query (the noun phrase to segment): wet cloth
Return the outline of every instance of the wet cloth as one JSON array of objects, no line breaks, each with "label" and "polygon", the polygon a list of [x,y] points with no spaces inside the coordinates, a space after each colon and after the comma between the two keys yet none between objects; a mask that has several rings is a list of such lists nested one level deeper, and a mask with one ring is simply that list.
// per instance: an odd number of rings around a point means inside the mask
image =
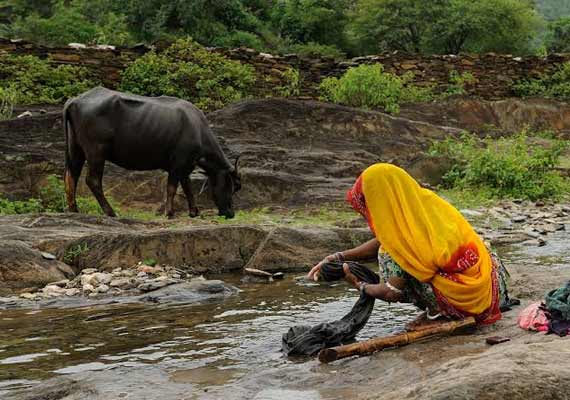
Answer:
[{"label": "wet cloth", "polygon": [[[286,356],[312,356],[316,354],[322,349],[354,342],[357,334],[367,322],[374,307],[375,298],[362,294],[349,313],[339,320],[311,326],[304,325],[291,327],[282,337],[282,350]],[[340,280],[344,278],[343,263],[326,263],[320,268],[319,279],[327,282]],[[378,275],[365,266],[357,263],[347,262],[351,271],[360,281],[375,284],[379,283]]]},{"label": "wet cloth", "polygon": [[424,189],[408,174],[402,169],[390,164],[379,163],[367,168],[358,179],[353,187],[347,194],[347,200],[364,216],[382,247],[403,270],[420,282],[430,284],[439,308],[446,316],[458,318],[474,316],[479,323],[488,324],[500,320],[499,276],[490,254],[481,239],[459,211],[428,189]]},{"label": "wet cloth", "polygon": [[540,301],[531,304],[521,311],[517,319],[517,322],[520,327],[525,330],[545,332],[549,330],[549,320],[546,313],[543,303]]},{"label": "wet cloth", "polygon": [[565,336],[570,334],[570,281],[563,286],[548,293],[545,298],[545,306],[548,313],[549,321],[549,331],[560,336]]}]

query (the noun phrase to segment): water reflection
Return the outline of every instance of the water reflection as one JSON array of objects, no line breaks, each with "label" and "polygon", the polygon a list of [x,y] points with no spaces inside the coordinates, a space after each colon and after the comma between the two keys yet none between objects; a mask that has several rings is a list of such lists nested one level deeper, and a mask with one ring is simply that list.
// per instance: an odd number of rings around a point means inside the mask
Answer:
[{"label": "water reflection", "polygon": [[[56,375],[123,367],[133,367],[152,364],[172,371],[170,378],[173,382],[212,386],[230,383],[254,370],[292,363],[280,354],[281,336],[291,326],[297,324],[314,324],[339,318],[348,312],[358,297],[358,293],[342,285],[327,287],[299,285],[292,277],[272,284],[242,284],[233,277],[223,277],[243,289],[237,296],[196,305],[171,306],[159,305],[110,305],[77,309],[46,309],[38,311],[14,310],[0,312],[0,381],[4,382],[4,389],[30,385],[35,381]],[[391,305],[378,301],[374,313],[359,338],[363,339],[398,330],[418,312],[411,306]],[[298,393],[298,398],[313,398],[314,393]],[[263,398],[272,398],[273,394],[268,391]]]}]

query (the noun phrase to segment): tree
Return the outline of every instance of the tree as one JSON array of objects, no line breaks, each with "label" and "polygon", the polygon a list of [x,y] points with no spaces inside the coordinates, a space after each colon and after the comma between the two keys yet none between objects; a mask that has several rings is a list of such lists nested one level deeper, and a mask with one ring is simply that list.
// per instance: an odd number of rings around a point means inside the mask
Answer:
[{"label": "tree", "polygon": [[542,19],[527,0],[433,0],[428,2],[419,0],[359,0],[355,9],[350,30],[352,36],[364,51],[400,50],[421,53],[448,53],[455,54],[462,51],[477,52],[493,51],[523,53],[528,51],[530,44],[540,28]]},{"label": "tree", "polygon": [[549,24],[548,29],[546,36],[545,43],[546,47],[549,52],[570,52],[570,17],[565,17],[557,20]]},{"label": "tree", "polygon": [[347,21],[347,17],[346,13],[350,2],[347,0],[281,0],[274,5],[272,13],[272,24],[282,37],[287,38],[296,43],[305,43],[314,42],[322,44],[335,45],[343,46],[344,42],[344,31]]}]

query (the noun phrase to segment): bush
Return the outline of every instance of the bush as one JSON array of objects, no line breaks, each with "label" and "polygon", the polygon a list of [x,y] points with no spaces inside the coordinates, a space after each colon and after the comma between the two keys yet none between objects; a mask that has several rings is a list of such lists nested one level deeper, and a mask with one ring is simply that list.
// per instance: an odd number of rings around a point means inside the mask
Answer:
[{"label": "bush", "polygon": [[570,63],[565,63],[557,69],[557,71],[549,75],[548,74],[544,75],[538,79],[523,80],[514,84],[512,88],[515,95],[522,97],[528,97],[537,96],[566,100],[570,100]]},{"label": "bush", "polygon": [[449,80],[450,84],[447,89],[444,95],[463,95],[467,93],[465,86],[468,85],[473,85],[477,81],[475,77],[469,72],[464,72],[460,74],[455,70],[450,72]]},{"label": "bush", "polygon": [[402,76],[384,72],[382,64],[362,65],[351,68],[340,78],[327,78],[322,81],[319,88],[323,99],[332,102],[365,109],[381,108],[390,113],[397,114],[402,103],[432,100],[432,93],[431,88],[423,88],[410,84],[414,74],[409,73]]},{"label": "bush", "polygon": [[[66,211],[67,207],[64,184],[62,179],[54,175],[48,176],[46,184],[40,189],[39,198],[33,198],[22,201],[12,201],[0,198],[0,215],[5,214],[14,214],[37,213],[41,212],[50,213],[61,213]],[[81,212],[94,215],[102,215],[103,213],[96,199],[92,197],[77,197],[76,201]],[[115,210],[120,210],[116,203],[112,198],[107,198]]]},{"label": "bush", "polygon": [[551,140],[549,146],[530,145],[531,137],[524,131],[516,136],[494,140],[488,138],[481,141],[476,136],[465,134],[460,140],[450,139],[433,145],[431,151],[432,155],[444,156],[452,160],[453,166],[443,177],[444,188],[475,188],[489,192],[492,197],[523,198],[531,200],[559,197],[568,190],[568,181],[560,176],[555,168],[558,164],[561,152],[568,147],[564,141]]},{"label": "bush", "polygon": [[329,57],[336,59],[344,59],[346,54],[337,47],[333,45],[325,45],[312,42],[305,44],[298,44],[292,45],[287,48],[287,52],[296,54],[302,57],[311,58]]},{"label": "bush", "polygon": [[4,89],[0,87],[0,120],[6,120],[11,118],[13,113],[13,108],[16,102],[16,98],[17,98],[16,94],[14,90],[10,88],[6,88]]},{"label": "bush", "polygon": [[69,98],[77,95],[93,87],[97,86],[98,82],[90,77],[89,73],[85,68],[65,65],[52,66],[49,61],[33,56],[0,56],[0,89],[15,92],[15,103],[22,104],[63,103]]},{"label": "bush", "polygon": [[244,47],[254,49],[258,51],[262,51],[266,48],[264,44],[258,35],[248,32],[241,31],[237,31],[229,35],[220,37],[219,39],[214,42],[215,45],[229,48]]},{"label": "bush", "polygon": [[119,89],[141,95],[154,96],[166,95],[181,98],[192,102],[198,107],[207,111],[221,108],[228,104],[248,97],[255,80],[255,76],[253,67],[229,60],[223,56],[208,51],[202,46],[190,39],[177,41],[163,53],[150,52],[139,58],[124,71]]},{"label": "bush", "polygon": [[276,91],[279,96],[286,97],[294,97],[300,95],[300,89],[301,83],[300,74],[299,70],[293,68],[289,68],[282,72],[283,81],[284,85],[276,88]]}]

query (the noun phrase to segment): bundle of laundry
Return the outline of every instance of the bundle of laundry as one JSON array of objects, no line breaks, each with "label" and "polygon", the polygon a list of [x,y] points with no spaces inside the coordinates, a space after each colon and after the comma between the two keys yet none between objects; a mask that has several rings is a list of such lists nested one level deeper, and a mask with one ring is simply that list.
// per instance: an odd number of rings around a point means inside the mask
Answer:
[{"label": "bundle of laundry", "polygon": [[518,318],[518,324],[522,329],[536,331],[542,331],[550,333],[554,333],[560,336],[565,336],[570,334],[570,281],[563,286],[547,293],[544,301],[532,303],[521,312]]}]

